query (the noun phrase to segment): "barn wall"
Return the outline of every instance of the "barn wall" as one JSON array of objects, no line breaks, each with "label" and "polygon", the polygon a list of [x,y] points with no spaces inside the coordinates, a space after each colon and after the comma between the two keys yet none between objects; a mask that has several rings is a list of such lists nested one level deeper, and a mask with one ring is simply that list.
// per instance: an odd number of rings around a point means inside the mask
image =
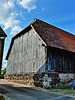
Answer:
[{"label": "barn wall", "polygon": [[75,73],[75,53],[67,52],[69,51],[61,50],[56,48],[52,48],[48,47],[48,55],[47,64],[47,68],[48,72],[51,71],[59,72],[70,73]]},{"label": "barn wall", "polygon": [[[42,46],[42,42],[40,38],[39,40],[39,37],[33,30],[32,28],[31,30],[23,35],[22,35],[16,39],[14,41],[10,54],[8,59],[7,70],[7,74],[22,73],[37,72],[40,68],[41,66],[45,66],[46,58],[46,53],[45,53],[46,51],[44,46]],[[45,70],[44,68],[43,70]]]}]

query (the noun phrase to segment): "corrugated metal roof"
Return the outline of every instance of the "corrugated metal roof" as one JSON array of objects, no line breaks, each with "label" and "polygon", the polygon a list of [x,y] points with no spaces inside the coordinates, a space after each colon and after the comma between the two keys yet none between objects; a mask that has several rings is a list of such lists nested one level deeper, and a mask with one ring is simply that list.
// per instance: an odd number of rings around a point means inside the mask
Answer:
[{"label": "corrugated metal roof", "polygon": [[1,27],[0,28],[0,37],[7,37],[7,36],[4,31],[3,31]]},{"label": "corrugated metal roof", "polygon": [[37,19],[34,20],[34,21],[19,33],[12,38],[12,42],[11,43],[7,54],[6,59],[8,59],[10,53],[13,43],[14,39],[15,39],[25,33],[31,29],[31,24],[37,33],[42,39],[46,44],[48,46],[57,48],[65,50],[72,52],[74,52],[75,54],[75,35],[73,35],[70,33],[56,27],[47,23]]}]

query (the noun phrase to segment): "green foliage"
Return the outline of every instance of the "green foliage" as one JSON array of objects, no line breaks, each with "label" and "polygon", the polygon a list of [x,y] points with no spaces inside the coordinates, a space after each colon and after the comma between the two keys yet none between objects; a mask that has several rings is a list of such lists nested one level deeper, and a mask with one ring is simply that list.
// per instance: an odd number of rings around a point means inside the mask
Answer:
[{"label": "green foliage", "polygon": [[0,96],[0,100],[5,100],[5,99],[1,94]]},{"label": "green foliage", "polygon": [[6,72],[6,68],[0,72],[2,73],[0,74],[4,74],[5,76]]},{"label": "green foliage", "polygon": [[51,92],[55,92],[56,93],[69,95],[74,95],[75,97],[75,88],[72,89],[72,86],[62,86],[64,87],[59,87],[48,90]]}]

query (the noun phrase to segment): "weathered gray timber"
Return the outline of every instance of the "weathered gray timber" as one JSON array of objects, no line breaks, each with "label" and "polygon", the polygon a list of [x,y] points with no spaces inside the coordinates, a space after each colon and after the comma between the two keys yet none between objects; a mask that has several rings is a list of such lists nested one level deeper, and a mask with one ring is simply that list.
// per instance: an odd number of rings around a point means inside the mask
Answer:
[{"label": "weathered gray timber", "polygon": [[[47,60],[45,64],[45,66],[41,66],[41,68],[37,71],[40,72],[54,72],[67,73],[75,73],[75,53],[72,53],[68,51],[57,49],[58,48],[47,47]],[[44,69],[46,70],[43,70]]]},{"label": "weathered gray timber", "polygon": [[[26,33],[15,39],[13,45],[8,59],[7,70],[7,74],[23,73],[36,72],[41,68],[41,66],[47,66],[45,65],[46,59],[46,53],[44,52],[46,52],[45,48],[46,50],[45,46],[42,46],[43,43],[37,34],[37,32],[36,34],[32,28],[31,30]],[[45,67],[44,67],[43,71],[45,71]]]},{"label": "weathered gray timber", "polygon": [[55,48],[48,47],[47,49],[48,57],[47,64],[48,68],[47,69],[49,73],[51,70],[55,72],[59,72],[70,73],[75,73],[75,53],[70,52],[68,51],[62,50]]}]

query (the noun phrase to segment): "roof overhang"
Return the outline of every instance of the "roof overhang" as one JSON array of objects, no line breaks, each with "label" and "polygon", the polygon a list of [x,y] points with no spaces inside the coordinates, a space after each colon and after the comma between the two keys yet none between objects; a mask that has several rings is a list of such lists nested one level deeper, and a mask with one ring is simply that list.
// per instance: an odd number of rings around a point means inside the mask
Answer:
[{"label": "roof overhang", "polygon": [[5,33],[1,27],[0,28],[0,37],[7,37],[6,33]]}]

